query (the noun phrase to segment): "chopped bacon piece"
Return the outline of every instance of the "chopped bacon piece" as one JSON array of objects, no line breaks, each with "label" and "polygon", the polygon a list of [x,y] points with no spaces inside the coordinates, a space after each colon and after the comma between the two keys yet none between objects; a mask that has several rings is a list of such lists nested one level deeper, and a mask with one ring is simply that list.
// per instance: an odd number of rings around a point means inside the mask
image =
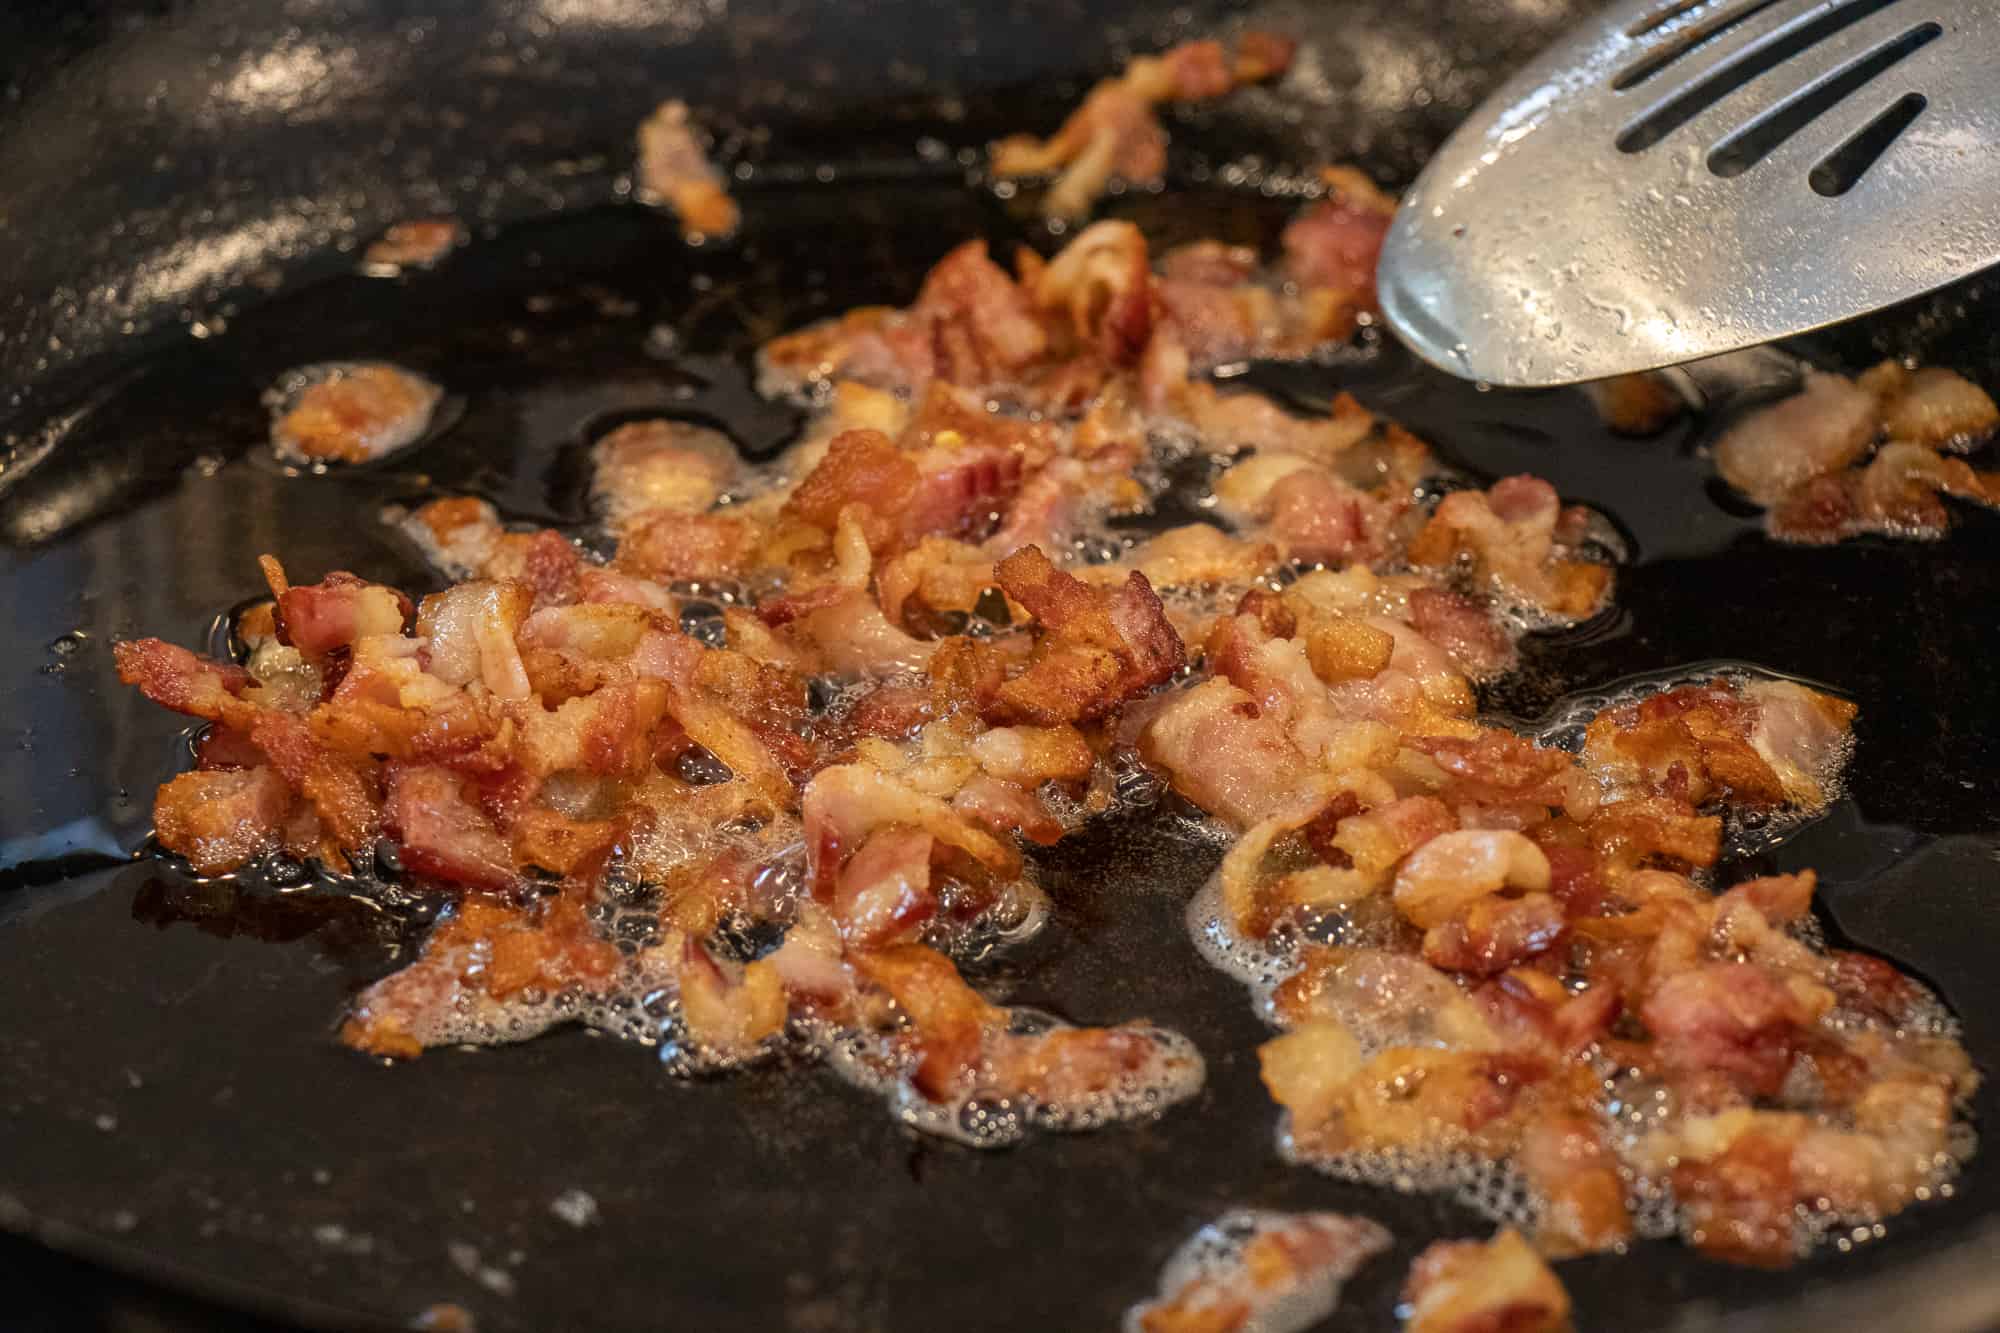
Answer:
[{"label": "chopped bacon piece", "polygon": [[1669,381],[1658,372],[1642,372],[1618,376],[1584,386],[1600,416],[1611,430],[1623,435],[1648,436],[1657,434],[1687,411],[1687,402]]},{"label": "chopped bacon piece", "polygon": [[1361,309],[1375,304],[1375,265],[1390,218],[1378,208],[1343,197],[1325,200],[1288,225],[1282,237],[1289,273],[1302,286],[1332,289]]},{"label": "chopped bacon piece", "polygon": [[[1237,1211],[1196,1233],[1162,1271],[1159,1295],[1129,1312],[1125,1326],[1140,1333],[1245,1333],[1253,1329],[1301,1329],[1330,1315],[1338,1303],[1341,1285],[1369,1259],[1390,1247],[1391,1235],[1369,1219],[1330,1213],[1281,1214]],[[1285,1312],[1282,1326],[1270,1318],[1278,1308]]]},{"label": "chopped bacon piece", "polygon": [[2000,409],[1984,389],[1950,370],[1938,366],[1910,371],[1897,361],[1884,361],[1858,378],[1859,386],[1879,398],[1883,426],[1889,440],[1962,451],[1992,434],[2000,425]]},{"label": "chopped bacon piece", "polygon": [[622,424],[598,441],[592,451],[594,468],[592,491],[615,521],[659,510],[694,515],[708,509],[727,489],[738,469],[735,446],[718,431],[681,421],[654,419]]},{"label": "chopped bacon piece", "polygon": [[1517,1163],[1544,1206],[1535,1230],[1535,1240],[1544,1253],[1563,1254],[1598,1252],[1622,1246],[1632,1237],[1633,1223],[1626,1204],[1626,1185],[1600,1124],[1580,1114],[1553,1114],[1533,1120],[1524,1128]]},{"label": "chopped bacon piece", "polygon": [[1804,1117],[1741,1112],[1714,1117],[1691,1128],[1703,1139],[1670,1170],[1675,1193],[1685,1213],[1688,1239],[1705,1254],[1730,1261],[1767,1267],[1784,1267],[1795,1260],[1800,1249],[1799,1218],[1793,1205],[1798,1193],[1793,1162],[1805,1128]]},{"label": "chopped bacon piece", "polygon": [[1295,45],[1290,40],[1264,31],[1243,34],[1233,63],[1217,41],[1189,41],[1156,57],[1137,57],[1120,76],[1098,83],[1052,138],[1042,141],[1022,134],[993,145],[990,164],[996,177],[1018,177],[1067,168],[1044,199],[1042,212],[1049,217],[1083,218],[1114,175],[1139,184],[1157,180],[1164,171],[1166,138],[1152,108],[1167,100],[1204,100],[1222,96],[1238,85],[1276,76],[1289,67]]},{"label": "chopped bacon piece", "polygon": [[1485,975],[1497,972],[1547,951],[1559,941],[1567,928],[1562,903],[1546,893],[1530,893],[1518,898],[1483,898],[1467,904],[1446,921],[1425,931],[1423,956],[1435,966],[1448,971]]},{"label": "chopped bacon piece", "polygon": [[1224,680],[1212,679],[1176,696],[1148,722],[1139,743],[1146,760],[1165,770],[1175,789],[1204,809],[1243,829],[1251,825],[1268,809],[1293,802],[1306,790],[1313,768],[1292,743],[1280,720],[1262,712],[1249,694]]},{"label": "chopped bacon piece", "polygon": [[1459,670],[1476,679],[1494,676],[1514,663],[1514,647],[1486,609],[1457,593],[1444,588],[1424,587],[1413,590],[1409,597],[1409,620],[1416,632],[1448,653]]},{"label": "chopped bacon piece", "polygon": [[334,571],[316,585],[287,587],[277,598],[277,621],[280,640],[296,647],[309,658],[316,659],[340,649],[347,649],[364,636],[401,634],[414,609],[408,598],[397,590],[365,581],[345,571]]},{"label": "chopped bacon piece", "polygon": [[774,965],[766,960],[725,967],[692,937],[684,938],[678,978],[682,1011],[690,1036],[703,1047],[727,1057],[740,1057],[782,1030],[788,1011],[782,979]]},{"label": "chopped bacon piece", "polygon": [[803,799],[803,816],[809,869],[813,883],[823,892],[832,890],[841,867],[879,828],[893,824],[923,830],[941,844],[956,848],[1000,878],[1010,878],[1020,870],[1019,852],[935,796],[925,794],[862,764],[826,767],[807,784]]},{"label": "chopped bacon piece", "polygon": [[1028,670],[1000,687],[997,703],[1004,716],[1045,726],[1096,718],[1169,678],[1184,662],[1184,648],[1147,580],[1135,570],[1117,590],[1095,590],[1056,568],[1038,547],[1025,547],[997,565],[996,575],[1005,592],[1037,618],[1043,632]]},{"label": "chopped bacon piece", "polygon": [[[566,893],[539,899],[524,909],[485,894],[471,894],[436,925],[415,962],[364,990],[339,1035],[345,1045],[376,1055],[411,1059],[426,1047],[466,1040],[495,1040],[494,1031],[478,1026],[481,1012],[499,1016],[490,1006],[535,989],[549,996],[572,989],[588,994],[601,992],[618,966],[618,949],[591,932],[577,897]],[[524,1016],[517,1010],[510,1015],[531,1035],[559,1020],[560,1010],[545,1003]]]},{"label": "chopped bacon piece", "polygon": [[154,803],[154,828],[161,845],[186,857],[198,874],[215,876],[235,869],[275,849],[292,803],[291,793],[282,779],[269,767],[186,772],[160,787]]},{"label": "chopped bacon piece", "polygon": [[467,233],[463,225],[452,217],[402,221],[393,224],[363,252],[363,267],[389,275],[405,269],[431,267],[452,249],[465,241]]},{"label": "chopped bacon piece", "polygon": [[916,464],[886,436],[875,430],[852,430],[836,435],[818,465],[794,489],[785,503],[783,516],[833,532],[843,511],[857,505],[871,551],[887,554],[898,534],[899,520],[910,504],[920,480]]},{"label": "chopped bacon piece", "polygon": [[[1506,888],[1539,895],[1549,887],[1550,874],[1547,858],[1537,845],[1518,832],[1489,830],[1444,831],[1416,846],[1397,874],[1393,891],[1397,908],[1408,920],[1427,929],[1446,926],[1464,911]],[[1509,925],[1482,917],[1479,926],[1463,925],[1450,939],[1469,933],[1522,930],[1528,939],[1548,926],[1548,910],[1541,907]]]},{"label": "chopped bacon piece", "polygon": [[1125,221],[1102,221],[1085,228],[1039,273],[1031,292],[1037,307],[1063,313],[1076,343],[1093,348],[1109,362],[1127,366],[1135,364],[1150,335],[1152,316],[1151,284],[1146,243],[1137,226]]},{"label": "chopped bacon piece", "polygon": [[683,236],[694,241],[707,236],[726,237],[735,231],[740,219],[738,207],[728,195],[722,174],[707,160],[686,104],[676,99],[662,102],[638,128],[638,172],[641,197],[669,206],[680,222]]},{"label": "chopped bacon piece", "polygon": [[113,646],[114,658],[121,683],[136,687],[154,702],[173,711],[213,721],[222,720],[230,702],[253,684],[249,673],[235,664],[219,663],[158,639],[122,641]]},{"label": "chopped bacon piece", "polygon": [[930,323],[938,374],[954,384],[973,385],[985,384],[1000,374],[1020,370],[1044,352],[1048,340],[1028,297],[989,256],[985,241],[968,241],[947,254],[929,273],[912,310]]},{"label": "chopped bacon piece", "polygon": [[381,362],[306,368],[293,374],[308,382],[297,392],[279,388],[266,395],[274,410],[271,436],[273,448],[281,458],[304,463],[331,461],[353,464],[375,460],[417,441],[429,428],[443,390],[429,381]]},{"label": "chopped bacon piece", "polygon": [[689,514],[669,510],[645,514],[620,531],[618,563],[621,568],[654,580],[669,581],[724,577],[740,572],[748,565],[758,535],[750,524],[732,516],[712,514]]},{"label": "chopped bacon piece", "polygon": [[1409,547],[1410,560],[1419,565],[1440,568],[1467,556],[1480,573],[1508,594],[1521,599],[1545,613],[1568,620],[1581,620],[1597,611],[1610,591],[1611,571],[1605,566],[1571,558],[1558,544],[1559,521],[1565,516],[1554,489],[1536,477],[1516,476],[1498,482],[1486,492],[1460,491],[1447,495]]},{"label": "chopped bacon piece", "polygon": [[931,856],[935,840],[930,833],[909,826],[890,825],[874,832],[839,871],[831,904],[843,936],[854,948],[871,949],[909,940],[936,911],[937,899],[931,888]]},{"label": "chopped bacon piece", "polygon": [[1807,480],[1838,471],[1861,457],[1880,429],[1876,398],[1842,376],[1809,372],[1799,393],[1756,411],[1733,425],[1713,447],[1717,469],[1729,484],[1754,501],[1770,505]]},{"label": "chopped bacon piece", "polygon": [[971,750],[986,773],[1008,782],[1031,786],[1047,781],[1078,783],[1089,776],[1096,758],[1080,733],[1070,726],[1045,727],[1017,726],[991,728],[972,740]]},{"label": "chopped bacon piece", "polygon": [[1565,1333],[1572,1303],[1564,1287],[1520,1233],[1507,1227],[1488,1241],[1436,1241],[1413,1261],[1403,1294],[1411,1310],[1404,1325],[1405,1333]]},{"label": "chopped bacon piece", "polygon": [[1288,559],[1333,564],[1372,559],[1380,554],[1393,508],[1325,472],[1308,468],[1291,472],[1270,488],[1271,517],[1268,533]]},{"label": "chopped bacon piece", "polygon": [[495,890],[513,887],[517,880],[510,849],[484,813],[467,796],[462,778],[446,769],[430,767],[398,767],[392,770],[388,783],[387,822],[399,838],[404,865],[416,873],[459,885]]},{"label": "chopped bacon piece", "polygon": [[869,982],[887,992],[913,1024],[920,1054],[912,1080],[918,1091],[933,1100],[943,1100],[972,1076],[987,1030],[1003,1025],[1006,1012],[987,1002],[965,983],[947,957],[922,945],[906,944],[853,957],[854,968]]},{"label": "chopped bacon piece", "polygon": [[1017,783],[984,774],[967,779],[951,803],[954,810],[982,823],[1000,837],[1016,832],[1031,842],[1046,846],[1057,842],[1065,831],[1064,827],[1030,791]]},{"label": "chopped bacon piece", "polygon": [[1801,1038],[1801,1029],[1818,1017],[1825,1004],[1791,986],[1761,965],[1718,961],[1667,977],[1642,1004],[1639,1015],[1654,1036],[1660,1059],[1667,1069],[1691,1073],[1717,1069],[1741,1079],[1749,1089],[1761,1095],[1775,1094],[1784,1081]]}]

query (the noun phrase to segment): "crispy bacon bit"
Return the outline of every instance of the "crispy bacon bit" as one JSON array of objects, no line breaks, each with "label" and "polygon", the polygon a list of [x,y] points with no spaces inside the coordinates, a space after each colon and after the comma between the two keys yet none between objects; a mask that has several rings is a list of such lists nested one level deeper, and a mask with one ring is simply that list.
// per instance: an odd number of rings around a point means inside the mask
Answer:
[{"label": "crispy bacon bit", "polygon": [[510,849],[485,815],[467,798],[462,778],[442,768],[404,767],[393,770],[388,783],[387,821],[399,838],[404,865],[416,873],[471,887],[495,890],[509,888],[517,881]]},{"label": "crispy bacon bit", "polygon": [[[1934,368],[1911,372],[1899,362],[1885,361],[1852,382],[1838,375],[1811,373],[1802,392],[1751,415],[1732,429],[1716,447],[1717,464],[1726,481],[1768,509],[1766,528],[1779,539],[1821,545],[1865,533],[1920,539],[1940,538],[1951,526],[1944,495],[1987,505],[2000,505],[2000,481],[1938,451],[1971,448],[2000,425],[2000,411],[1984,391],[1950,371]],[[1888,440],[1869,458],[1869,447],[1885,432]]]},{"label": "crispy bacon bit", "polygon": [[724,178],[706,157],[686,104],[678,99],[662,102],[638,129],[638,173],[641,198],[668,206],[680,221],[683,236],[693,242],[709,236],[724,238],[735,232],[741,215],[726,189]]},{"label": "crispy bacon bit", "polygon": [[1607,567],[1572,558],[1558,544],[1559,522],[1566,516],[1552,487],[1535,477],[1521,476],[1501,480],[1486,492],[1461,491],[1448,494],[1410,546],[1410,559],[1420,565],[1443,568],[1462,556],[1505,593],[1520,599],[1544,613],[1566,620],[1580,620],[1594,613],[1608,596],[1612,573]]},{"label": "crispy bacon bit", "polygon": [[363,266],[369,272],[390,275],[410,268],[430,268],[467,238],[465,228],[453,217],[411,220],[394,223],[364,251]]},{"label": "crispy bacon bit", "polygon": [[843,936],[857,948],[876,948],[908,940],[936,912],[937,900],[930,887],[933,835],[911,826],[891,825],[873,833],[841,869],[836,882],[831,904]]},{"label": "crispy bacon bit", "polygon": [[1055,568],[1039,548],[1030,546],[1010,556],[995,568],[999,583],[1009,596],[1028,609],[1047,630],[1027,670],[1000,687],[997,702],[1002,716],[1046,726],[1096,718],[1169,678],[1184,662],[1184,648],[1145,577],[1135,571],[1117,590],[1095,590]]},{"label": "crispy bacon bit", "polygon": [[231,871],[271,851],[276,846],[293,799],[285,783],[272,769],[260,766],[242,769],[200,771],[182,774],[159,788],[154,807],[155,832],[161,846],[185,856],[199,875],[217,875]]},{"label": "crispy bacon bit", "polygon": [[1480,898],[1459,909],[1451,918],[1425,931],[1423,956],[1435,966],[1448,971],[1481,975],[1496,973],[1551,949],[1566,931],[1566,917],[1561,903],[1546,893],[1530,893],[1518,898]]},{"label": "crispy bacon bit", "polygon": [[1854,705],[1792,682],[1760,681],[1738,686],[1725,681],[1676,688],[1598,714],[1587,727],[1583,758],[1587,767],[1616,792],[1678,797],[1698,805],[1713,799],[1751,808],[1785,805],[1817,810],[1828,800],[1827,776],[1844,753]]},{"label": "crispy bacon bit", "polygon": [[989,256],[985,241],[969,241],[950,252],[927,276],[913,311],[928,324],[939,376],[956,385],[982,385],[1007,372],[1019,371],[1042,354],[1048,341],[1027,296]]},{"label": "crispy bacon bit", "polygon": [[1666,378],[1657,372],[1643,372],[1618,376],[1584,386],[1607,427],[1620,434],[1638,436],[1656,435],[1687,411],[1687,402]]},{"label": "crispy bacon bit", "polygon": [[339,462],[360,463],[378,459],[418,441],[429,428],[443,390],[427,380],[384,363],[359,363],[309,367],[292,374],[303,386],[282,385],[265,396],[273,409],[272,446],[280,458],[297,463]]},{"label": "crispy bacon bit", "polygon": [[724,515],[679,513],[670,510],[647,515],[622,530],[618,558],[619,567],[652,580],[667,581],[727,577],[746,568],[757,536],[753,528],[742,520]]},{"label": "crispy bacon bit", "polygon": [[[1414,924],[1430,929],[1445,926],[1466,910],[1507,888],[1539,895],[1549,887],[1550,873],[1546,856],[1537,845],[1520,833],[1508,831],[1463,830],[1441,833],[1418,845],[1397,874],[1393,892],[1397,909]],[[1545,920],[1545,912],[1534,915]]]},{"label": "crispy bacon bit", "polygon": [[994,144],[990,161],[996,177],[1033,176],[1066,167],[1043,201],[1044,216],[1072,218],[1085,217],[1113,175],[1139,185],[1158,180],[1164,171],[1166,136],[1153,111],[1159,102],[1205,100],[1220,97],[1239,85],[1273,77],[1288,69],[1294,48],[1289,39],[1258,31],[1242,36],[1233,64],[1216,41],[1194,41],[1175,47],[1157,57],[1137,57],[1120,76],[1099,83],[1053,137],[1043,141],[1021,134]]},{"label": "crispy bacon bit", "polygon": [[1109,362],[1128,366],[1135,363],[1151,332],[1152,311],[1147,246],[1137,226],[1125,221],[1103,221],[1084,229],[1038,276],[1030,292],[1039,308],[1060,312],[1066,319],[1069,333],[1080,346],[1093,348]]},{"label": "crispy bacon bit", "polygon": [[1519,1233],[1508,1227],[1487,1242],[1434,1242],[1413,1262],[1403,1295],[1411,1310],[1404,1326],[1406,1333],[1562,1333],[1569,1328],[1570,1298],[1558,1279]]},{"label": "crispy bacon bit", "polygon": [[1162,1271],[1159,1295],[1129,1311],[1124,1326],[1135,1333],[1293,1333],[1326,1318],[1337,1307],[1341,1285],[1369,1259],[1389,1248],[1392,1238],[1386,1230],[1369,1219],[1332,1213],[1286,1214],[1236,1211],[1201,1229],[1171,1259]]},{"label": "crispy bacon bit", "polygon": [[401,634],[414,609],[406,596],[394,589],[368,582],[344,571],[333,571],[317,585],[287,587],[277,598],[277,619],[279,639],[299,649],[309,659],[320,659],[335,651],[352,648],[357,641],[368,636]]},{"label": "crispy bacon bit", "polygon": [[976,1062],[988,1030],[1004,1024],[1005,1014],[966,984],[946,957],[922,945],[906,944],[854,957],[854,966],[864,978],[887,993],[912,1022],[920,1056],[912,1079],[916,1089],[933,1100],[944,1101],[960,1088]]},{"label": "crispy bacon bit", "polygon": [[1486,609],[1450,589],[1426,587],[1413,590],[1409,597],[1410,623],[1419,635],[1445,651],[1460,670],[1469,677],[1481,679],[1500,673],[1514,662],[1514,647]]}]

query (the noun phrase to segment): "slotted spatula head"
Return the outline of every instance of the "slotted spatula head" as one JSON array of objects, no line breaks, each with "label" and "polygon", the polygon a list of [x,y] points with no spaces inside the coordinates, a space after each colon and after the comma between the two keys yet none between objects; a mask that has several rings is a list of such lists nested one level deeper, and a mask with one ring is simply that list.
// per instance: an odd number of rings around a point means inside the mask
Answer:
[{"label": "slotted spatula head", "polygon": [[2000,263],[2000,0],[1622,0],[1544,53],[1501,88],[1446,142],[1405,197],[1383,248],[1377,282],[1389,324],[1429,362],[1465,377],[1508,386],[1551,386],[1692,361],[1797,334],[1885,307]]}]

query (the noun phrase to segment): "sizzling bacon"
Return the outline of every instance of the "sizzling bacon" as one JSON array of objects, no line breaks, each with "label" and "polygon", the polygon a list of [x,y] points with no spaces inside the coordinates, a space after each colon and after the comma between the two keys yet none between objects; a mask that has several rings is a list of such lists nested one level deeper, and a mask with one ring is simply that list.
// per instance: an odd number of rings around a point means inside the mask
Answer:
[{"label": "sizzling bacon", "polygon": [[[1023,250],[1010,275],[975,241],[946,253],[908,308],[858,310],[763,349],[771,388],[837,375],[791,450],[767,466],[745,463],[715,434],[677,421],[635,421],[596,443],[594,490],[616,552],[508,523],[484,501],[437,499],[398,521],[456,583],[421,602],[342,573],[298,588],[266,557],[271,597],[239,620],[247,665],[210,662],[153,639],[117,645],[120,678],[208,725],[195,769],[158,793],[158,842],[217,874],[279,850],[341,870],[393,865],[448,905],[415,961],[362,994],[343,1037],[365,1051],[404,1056],[445,1041],[523,1039],[564,1018],[650,1024],[692,1068],[728,1067],[782,1049],[821,1055],[922,1126],[974,1138],[1144,1114],[1190,1092],[1201,1062],[1179,1038],[1141,1023],[1082,1029],[992,1003],[967,984],[950,955],[1033,930],[1044,914],[1021,843],[1052,844],[1097,812],[1143,804],[1158,779],[1240,834],[1196,904],[1202,940],[1270,983],[1261,1069],[1298,1159],[1351,1177],[1390,1156],[1425,1185],[1504,1162],[1531,1193],[1537,1245],[1554,1254],[1615,1248],[1635,1232],[1626,1192],[1673,1195],[1689,1240],[1727,1258],[1778,1263],[1794,1252],[1799,1215],[1888,1216],[1949,1177],[1976,1071],[1928,991],[1881,960],[1822,948],[1808,927],[1813,876],[1766,876],[1714,894],[1691,876],[1718,863],[1726,813],[1822,809],[1837,790],[1853,706],[1793,682],[1734,675],[1631,695],[1592,718],[1577,756],[1480,720],[1474,686],[1512,663],[1504,606],[1573,621],[1601,604],[1611,575],[1587,559],[1590,518],[1530,476],[1446,496],[1428,517],[1408,512],[1430,451],[1344,394],[1315,417],[1198,376],[1221,358],[1305,354],[1354,322],[1389,201],[1356,173],[1330,171],[1331,198],[1291,228],[1285,274],[1213,242],[1150,258],[1146,237],[1122,221],[1085,228],[1050,259]],[[1780,499],[1829,532],[1943,522],[1941,496],[2000,493],[1949,451],[1988,427],[1991,405],[1962,381],[1884,366],[1848,387],[1889,442]],[[1068,185],[1086,185],[1111,148],[1144,150],[1155,102],[1214,93],[1287,60],[1284,45],[1246,38],[1235,56],[1202,42],[1134,67],[1087,110]],[[1411,1296],[1437,1328],[1545,1323],[1561,1305],[1514,1259],[1475,1248],[1438,1260]],[[1099,523],[1151,505],[1163,442],[1230,463],[1214,481],[1215,517],[1130,541]],[[1235,1320],[1234,1289],[1162,1300],[1161,1319]],[[1244,1250],[1258,1273],[1293,1279],[1302,1253],[1275,1241]]]},{"label": "sizzling bacon", "polygon": [[186,857],[198,874],[215,876],[238,868],[271,851],[278,843],[293,800],[289,788],[271,768],[261,766],[238,769],[189,772],[161,786],[154,803],[154,831],[161,845]]},{"label": "sizzling bacon", "polygon": [[997,701],[1002,716],[1044,726],[1096,718],[1169,678],[1184,662],[1184,648],[1145,577],[1135,571],[1117,590],[1095,590],[1054,567],[1038,547],[1026,547],[996,566],[997,579],[1007,594],[1034,615],[1046,631],[1027,670],[1000,686]]},{"label": "sizzling bacon", "polygon": [[1189,41],[1156,57],[1137,57],[1120,76],[1098,83],[1052,138],[1042,141],[1026,135],[1013,136],[992,146],[991,168],[1000,178],[1036,175],[1066,167],[1043,201],[1045,216],[1075,218],[1084,217],[1114,175],[1140,185],[1159,179],[1165,168],[1166,135],[1152,109],[1158,102],[1216,99],[1239,85],[1280,75],[1289,66],[1294,46],[1287,38],[1255,31],[1241,36],[1233,63],[1217,41]]},{"label": "sizzling bacon", "polygon": [[1410,546],[1410,557],[1416,564],[1447,568],[1455,559],[1468,558],[1476,570],[1506,593],[1547,614],[1566,620],[1581,620],[1597,611],[1609,593],[1612,572],[1605,566],[1573,558],[1558,539],[1559,527],[1567,518],[1552,487],[1537,478],[1523,476],[1504,479],[1485,492],[1461,491],[1448,494]]},{"label": "sizzling bacon", "polygon": [[[1238,1212],[1197,1233],[1163,1270],[1159,1295],[1129,1312],[1125,1326],[1143,1333],[1244,1333],[1255,1328],[1280,1333],[1324,1319],[1337,1306],[1341,1285],[1370,1258],[1388,1248],[1392,1239],[1387,1231],[1368,1219],[1331,1213],[1279,1214]],[[1279,1310],[1284,1312],[1282,1326],[1271,1318]]]},{"label": "sizzling bacon", "polygon": [[443,390],[429,381],[383,362],[308,368],[294,373],[309,381],[295,396],[275,389],[268,397],[274,409],[271,439],[278,456],[292,461],[358,463],[375,460],[415,442],[428,430]]},{"label": "sizzling bacon", "polygon": [[739,210],[727,192],[724,179],[707,158],[700,143],[687,105],[678,99],[662,102],[638,128],[638,182],[642,198],[667,205],[679,220],[683,235],[693,241],[707,236],[726,237],[735,231],[740,219]]},{"label": "sizzling bacon", "polygon": [[1414,1260],[1403,1292],[1410,1311],[1404,1326],[1406,1333],[1561,1333],[1569,1327],[1570,1299],[1560,1282],[1519,1232],[1505,1228],[1488,1241],[1435,1242]]},{"label": "sizzling bacon", "polygon": [[1840,470],[1863,455],[1879,429],[1878,407],[1874,397],[1841,376],[1809,373],[1800,393],[1759,410],[1734,425],[1714,447],[1715,463],[1724,480],[1750,498],[1768,505],[1808,479]]},{"label": "sizzling bacon", "polygon": [[467,234],[463,225],[453,218],[433,218],[402,221],[393,224],[363,252],[363,264],[367,269],[384,271],[389,274],[411,268],[430,268],[453,248],[464,243]]}]

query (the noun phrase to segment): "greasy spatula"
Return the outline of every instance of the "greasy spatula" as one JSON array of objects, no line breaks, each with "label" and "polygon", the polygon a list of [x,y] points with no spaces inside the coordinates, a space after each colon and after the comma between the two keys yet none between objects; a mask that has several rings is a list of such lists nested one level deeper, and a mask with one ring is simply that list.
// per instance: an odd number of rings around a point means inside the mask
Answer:
[{"label": "greasy spatula", "polygon": [[1507,386],[1549,386],[1678,364],[1769,342],[1877,310],[2000,263],[2000,0],[1621,0],[1537,58],[1496,92],[1450,138],[1405,197],[1382,250],[1377,283],[1388,322],[1426,361],[1465,377]]}]

